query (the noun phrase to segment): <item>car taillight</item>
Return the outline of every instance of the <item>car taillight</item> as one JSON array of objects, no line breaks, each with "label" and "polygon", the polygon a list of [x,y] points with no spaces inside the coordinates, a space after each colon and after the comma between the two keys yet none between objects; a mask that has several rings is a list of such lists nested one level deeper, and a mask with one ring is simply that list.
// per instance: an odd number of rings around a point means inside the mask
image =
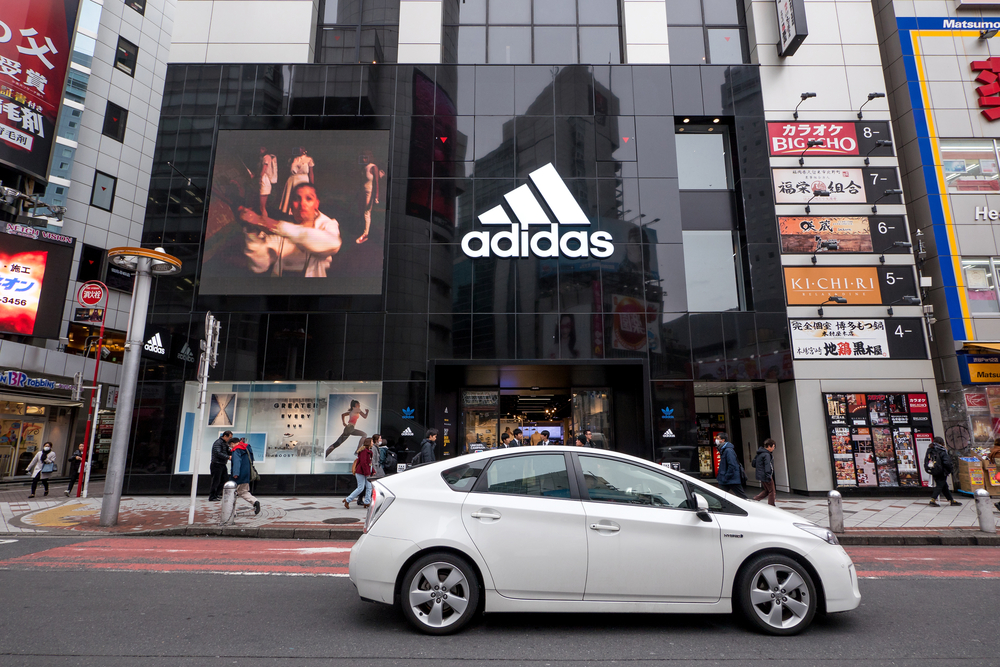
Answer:
[{"label": "car taillight", "polygon": [[395,498],[395,496],[387,489],[377,482],[373,482],[372,501],[368,508],[365,522],[363,532],[367,533],[380,516],[384,513]]}]

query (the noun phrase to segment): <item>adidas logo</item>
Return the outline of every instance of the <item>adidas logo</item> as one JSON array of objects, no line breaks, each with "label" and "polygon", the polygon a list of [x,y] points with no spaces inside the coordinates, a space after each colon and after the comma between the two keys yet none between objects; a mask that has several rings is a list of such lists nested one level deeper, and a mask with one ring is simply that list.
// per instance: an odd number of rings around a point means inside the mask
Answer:
[{"label": "adidas logo", "polygon": [[157,333],[144,344],[144,349],[153,353],[162,355],[166,355],[166,350],[163,346],[160,333]]},{"label": "adidas logo", "polygon": [[[503,197],[518,223],[512,221],[501,204],[479,215],[481,225],[507,227],[503,232],[471,231],[462,238],[461,247],[466,256],[473,258],[496,256],[501,257],[536,257],[543,258],[564,256],[574,258],[598,257],[607,259],[614,251],[610,232],[569,231],[560,235],[560,226],[590,226],[589,220],[551,163],[529,174],[530,180],[558,222],[554,224],[528,184],[522,185]],[[528,229],[533,225],[548,227],[546,231],[539,231],[530,235]]]},{"label": "adidas logo", "polygon": [[662,437],[665,438],[674,438],[675,436],[671,429],[667,429],[663,434]]},{"label": "adidas logo", "polygon": [[182,347],[182,349],[178,352],[177,357],[180,360],[189,363],[195,363],[195,358],[193,352],[187,342],[185,342]]},{"label": "adidas logo", "polygon": [[400,434],[401,436],[402,437],[410,437],[414,436],[414,434],[411,428],[408,427],[404,429],[404,431]]}]

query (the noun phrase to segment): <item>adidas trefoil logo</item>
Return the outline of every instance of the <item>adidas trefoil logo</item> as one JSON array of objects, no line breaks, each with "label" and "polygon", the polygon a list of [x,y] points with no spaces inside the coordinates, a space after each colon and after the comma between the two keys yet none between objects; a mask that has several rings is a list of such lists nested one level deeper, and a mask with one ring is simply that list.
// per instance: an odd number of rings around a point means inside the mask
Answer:
[{"label": "adidas trefoil logo", "polygon": [[[552,165],[550,163],[529,174],[529,178],[558,222],[554,224],[529,186],[525,184],[504,195],[504,199],[518,221],[512,221],[501,204],[478,216],[480,223],[485,226],[508,227],[503,232],[471,231],[462,238],[462,249],[466,256],[474,258],[495,256],[500,257],[526,257],[553,258],[561,255],[572,258],[608,258],[615,251],[610,232],[571,231],[560,234],[560,227],[577,226],[590,226],[590,221]],[[545,226],[547,230],[529,234],[529,226]]]},{"label": "adidas trefoil logo", "polygon": [[177,355],[177,359],[189,363],[195,363],[195,358],[193,352],[186,341]]},{"label": "adidas trefoil logo", "polygon": [[163,346],[160,333],[157,333],[144,344],[144,349],[153,353],[163,355],[167,353]]}]

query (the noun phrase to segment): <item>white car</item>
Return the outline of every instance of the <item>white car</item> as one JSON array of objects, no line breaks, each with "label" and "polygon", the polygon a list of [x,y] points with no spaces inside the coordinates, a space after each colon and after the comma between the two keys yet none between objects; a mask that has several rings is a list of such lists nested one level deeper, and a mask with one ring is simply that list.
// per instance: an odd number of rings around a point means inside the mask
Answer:
[{"label": "white car", "polygon": [[523,448],[492,450],[429,464],[375,482],[375,497],[368,511],[364,532],[351,551],[349,576],[363,600],[399,605],[407,619],[424,633],[447,634],[460,630],[478,612],[578,612],[729,613],[735,607],[756,627],[769,634],[790,635],[806,629],[817,611],[831,613],[855,609],[861,604],[855,565],[831,531],[764,504],[744,501],[702,482],[635,457],[607,451],[569,447]]}]

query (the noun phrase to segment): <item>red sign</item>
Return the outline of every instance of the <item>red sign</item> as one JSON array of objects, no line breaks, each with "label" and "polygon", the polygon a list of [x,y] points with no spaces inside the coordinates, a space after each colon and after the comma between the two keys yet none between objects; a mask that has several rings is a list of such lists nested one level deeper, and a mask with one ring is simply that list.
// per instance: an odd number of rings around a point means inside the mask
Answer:
[{"label": "red sign", "polygon": [[1000,57],[992,57],[984,61],[972,61],[971,66],[972,70],[979,72],[975,80],[983,85],[977,86],[977,92],[979,96],[978,103],[984,116],[991,121],[1000,119],[1000,84],[998,80],[1000,73]]},{"label": "red sign", "polygon": [[969,409],[986,411],[989,407],[986,393],[965,393],[965,399],[966,407]]},{"label": "red sign", "polygon": [[911,414],[922,413],[928,413],[929,411],[928,399],[926,394],[908,394],[909,411]]},{"label": "red sign", "polygon": [[33,334],[42,289],[48,253],[44,251],[32,251],[8,255],[0,253],[0,331],[28,335]]},{"label": "red sign", "polygon": [[47,178],[50,155],[70,59],[72,34],[75,26],[79,0],[31,0],[19,2],[5,2],[0,17],[0,103],[3,112],[0,116],[0,161],[27,172],[43,180]]},{"label": "red sign", "polygon": [[95,282],[88,282],[81,286],[78,291],[77,298],[79,304],[85,308],[90,308],[98,305],[104,300],[106,295],[104,287],[101,283]]},{"label": "red sign", "polygon": [[[822,122],[818,123],[802,122],[767,122],[769,147],[771,156],[799,156],[805,151],[805,155],[859,155],[859,147],[855,124],[851,122]],[[808,147],[809,140],[824,141],[823,145]]]}]

